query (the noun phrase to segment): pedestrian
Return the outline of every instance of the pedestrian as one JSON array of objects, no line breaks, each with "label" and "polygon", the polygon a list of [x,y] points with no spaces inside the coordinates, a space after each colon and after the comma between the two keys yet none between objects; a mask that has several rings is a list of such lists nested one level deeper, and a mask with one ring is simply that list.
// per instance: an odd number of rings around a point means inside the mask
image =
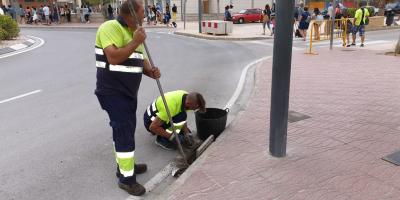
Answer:
[{"label": "pedestrian", "polygon": [[[187,125],[187,111],[192,110],[198,110],[201,112],[205,112],[205,101],[203,97],[200,93],[194,92],[189,93],[183,90],[179,90],[165,93],[165,98],[172,118],[174,123],[174,127],[178,137],[182,143],[191,143],[190,141],[186,141],[183,136],[191,133]],[[154,135],[156,135],[155,144],[167,150],[176,150],[175,136],[173,133],[172,127],[164,105],[161,96],[160,96],[150,104],[145,112],[143,117],[144,125],[148,132]]]},{"label": "pedestrian", "polygon": [[5,5],[2,5],[1,8],[3,12],[3,15],[7,15],[7,9]]},{"label": "pedestrian", "polygon": [[32,12],[29,6],[25,9],[25,11],[26,23],[28,24],[32,24],[33,21],[32,16],[33,18]]},{"label": "pedestrian", "polygon": [[353,25],[350,19],[350,16],[347,10],[344,10],[342,16],[341,21],[342,27],[342,31],[345,33],[346,37],[343,37],[343,47],[350,47],[350,34],[352,33]]},{"label": "pedestrian", "polygon": [[177,25],[176,21],[177,19],[177,14],[178,10],[177,12],[177,7],[174,3],[173,5],[172,10],[172,24],[176,29]]},{"label": "pedestrian", "polygon": [[157,23],[157,10],[154,4],[153,3],[152,10],[154,14],[153,21],[154,21],[154,25],[158,24]]},{"label": "pedestrian", "polygon": [[59,24],[59,16],[60,16],[59,12],[56,5],[55,7],[54,5],[52,15],[53,21],[57,24]]},{"label": "pedestrian", "polygon": [[146,9],[147,24],[150,25],[152,21],[152,10],[150,5],[148,5]]},{"label": "pedestrian", "polygon": [[232,21],[232,16],[229,10],[231,8],[227,5],[225,8],[224,16],[224,20],[227,21]]},{"label": "pedestrian", "polygon": [[106,7],[104,2],[101,6],[101,12],[105,21],[106,20],[108,19],[107,7]]},{"label": "pedestrian", "polygon": [[168,12],[170,12],[170,7],[169,3],[166,3],[166,7],[165,11]]},{"label": "pedestrian", "polygon": [[273,36],[275,32],[276,22],[275,13],[272,13],[271,16],[271,28],[272,32],[271,30],[271,35],[269,36]]},{"label": "pedestrian", "polygon": [[108,18],[109,20],[113,20],[114,18],[114,10],[111,5],[110,3],[108,6],[108,10],[107,8],[108,12]]},{"label": "pedestrian", "polygon": [[50,25],[50,17],[49,19],[50,14],[50,10],[48,6],[46,5],[45,5],[42,10],[43,10],[43,13],[45,17],[45,25]]},{"label": "pedestrian", "polygon": [[329,3],[328,10],[328,12],[327,12],[330,19],[334,18],[334,9],[332,3]]},{"label": "pedestrian", "polygon": [[267,24],[267,28],[271,31],[270,25],[271,11],[269,4],[266,4],[265,9],[263,11],[263,16],[262,20],[263,28],[263,35],[265,35],[266,26]]},{"label": "pedestrian", "polygon": [[84,22],[87,24],[90,23],[90,19],[91,9],[88,5],[85,5],[83,9],[84,18]]},{"label": "pedestrian", "polygon": [[353,46],[357,45],[355,44],[357,32],[358,32],[361,39],[361,43],[360,47],[364,47],[365,35],[365,26],[368,25],[369,16],[370,16],[368,9],[365,8],[366,4],[366,2],[360,2],[360,8],[356,10],[355,16],[353,20],[353,24],[354,24],[353,28],[352,39],[352,46]]},{"label": "pedestrian", "polygon": [[33,18],[32,16],[32,20],[35,24],[36,26],[38,23],[39,17],[38,16],[36,7],[31,8],[33,9],[32,14]]},{"label": "pedestrian", "polygon": [[138,91],[143,74],[151,78],[156,79],[161,76],[158,68],[150,65],[143,43],[146,38],[146,34],[143,28],[138,26],[139,22],[131,15],[130,8],[132,6],[136,13],[138,21],[144,19],[144,9],[142,0],[128,0],[121,3],[119,15],[116,20],[110,20],[103,23],[99,28],[97,32],[95,46],[97,74],[97,80],[95,93],[101,106],[108,114],[113,133],[114,147],[117,165],[117,176],[119,180],[118,184],[120,188],[128,192],[129,194],[139,196],[145,194],[145,188],[136,181],[136,175],[143,173],[147,170],[147,165],[143,164],[137,164],[135,156],[135,139],[136,117]]},{"label": "pedestrian", "polygon": [[64,9],[67,20],[67,22],[71,22],[71,11],[69,7],[68,8],[68,4],[67,6],[66,4]]},{"label": "pedestrian", "polygon": [[45,20],[45,16],[43,12],[43,10],[44,6],[42,4],[39,9],[37,11],[38,21],[42,24]]},{"label": "pedestrian", "polygon": [[296,20],[300,22],[302,16],[305,11],[304,4],[302,1],[299,5],[299,6],[296,11],[295,16]]},{"label": "pedestrian", "polygon": [[308,30],[310,21],[311,21],[311,17],[308,11],[308,7],[304,7],[304,11],[300,18],[299,29],[301,35],[303,39],[303,41],[306,41],[307,31]]},{"label": "pedestrian", "polygon": [[22,5],[21,3],[19,6],[18,13],[20,18],[19,23],[21,24],[26,23],[25,16],[25,10]]},{"label": "pedestrian", "polygon": [[323,16],[319,9],[320,8],[314,8],[314,10],[312,16],[312,20],[314,20],[313,25],[314,35],[314,39],[316,40],[320,40],[320,29],[321,25],[323,22]]},{"label": "pedestrian", "polygon": [[16,10],[10,5],[8,5],[8,7],[7,11],[9,15],[10,15],[13,20],[16,20]]}]

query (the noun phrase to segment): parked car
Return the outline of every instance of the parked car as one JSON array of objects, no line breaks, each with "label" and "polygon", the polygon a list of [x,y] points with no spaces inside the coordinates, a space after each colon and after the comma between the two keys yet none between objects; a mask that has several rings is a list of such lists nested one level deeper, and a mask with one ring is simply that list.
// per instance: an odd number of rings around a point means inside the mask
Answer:
[{"label": "parked car", "polygon": [[386,4],[385,9],[385,15],[386,17],[387,13],[392,11],[393,12],[396,14],[400,14],[400,0],[399,2]]},{"label": "parked car", "polygon": [[239,13],[233,14],[232,19],[233,23],[240,23],[257,22],[261,22],[263,17],[262,10],[257,8],[255,9],[245,9],[240,11]]}]

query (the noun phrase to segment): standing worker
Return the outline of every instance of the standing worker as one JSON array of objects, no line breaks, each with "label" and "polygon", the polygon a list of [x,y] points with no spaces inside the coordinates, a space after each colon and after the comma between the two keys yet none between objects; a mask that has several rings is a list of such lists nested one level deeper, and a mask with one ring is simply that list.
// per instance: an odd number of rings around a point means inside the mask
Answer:
[{"label": "standing worker", "polygon": [[117,176],[119,179],[119,187],[132,195],[139,196],[145,194],[145,188],[136,181],[136,174],[144,173],[147,169],[147,165],[143,164],[135,164],[135,138],[137,99],[138,91],[143,74],[151,78],[156,79],[161,76],[159,69],[151,65],[148,59],[143,43],[146,37],[144,29],[137,26],[138,23],[129,11],[132,4],[138,19],[142,20],[144,17],[144,8],[141,0],[128,0],[123,2],[120,8],[120,13],[116,20],[111,20],[103,23],[99,28],[96,35],[96,45],[95,50],[96,56],[97,80],[95,93],[102,108],[108,113],[110,120],[110,125],[113,131],[113,137],[117,167]]},{"label": "standing worker", "polygon": [[[192,143],[192,141],[185,141],[183,135],[184,134],[189,134],[190,130],[188,129],[186,121],[187,117],[187,110],[198,110],[201,112],[205,112],[205,101],[203,97],[200,93],[194,92],[189,93],[185,91],[179,90],[165,93],[165,98],[172,118],[174,123],[175,130],[181,142]],[[144,125],[147,130],[154,135],[157,135],[155,142],[159,146],[167,150],[172,150],[176,149],[175,139],[169,119],[164,105],[162,99],[162,97],[158,97],[147,109],[144,114]]]},{"label": "standing worker", "polygon": [[355,16],[353,21],[354,27],[353,25],[352,42],[351,46],[355,46],[356,36],[356,35],[358,31],[361,39],[361,43],[360,47],[364,47],[365,35],[365,26],[369,24],[367,22],[370,14],[367,8],[365,8],[366,4],[367,3],[363,1],[361,2],[360,3],[360,8],[356,11]]}]

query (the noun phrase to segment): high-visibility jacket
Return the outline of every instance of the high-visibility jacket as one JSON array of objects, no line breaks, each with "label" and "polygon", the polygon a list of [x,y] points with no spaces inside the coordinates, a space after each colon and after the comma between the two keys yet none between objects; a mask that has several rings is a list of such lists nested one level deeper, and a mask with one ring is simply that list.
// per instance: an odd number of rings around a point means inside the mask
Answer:
[{"label": "high-visibility jacket", "polygon": [[[188,92],[180,90],[169,92],[164,94],[166,99],[167,104],[174,123],[175,128],[177,133],[181,131],[183,127],[186,123],[187,115],[185,107],[185,103]],[[164,122],[163,128],[169,133],[172,133],[172,128],[163,102],[161,96],[160,96],[147,108],[146,112],[152,122],[157,117]]]},{"label": "high-visibility jacket", "polygon": [[111,45],[115,45],[117,48],[121,48],[125,46],[133,40],[133,34],[121,17],[118,17],[118,19],[105,22],[99,28],[96,35],[96,44],[95,49],[97,73],[96,94],[99,95],[116,95],[121,94],[132,98],[136,98],[140,84],[144,66],[144,60],[147,59],[143,44],[138,47],[135,52],[132,53],[130,57],[121,63],[114,65],[109,63],[105,54],[104,49]]}]

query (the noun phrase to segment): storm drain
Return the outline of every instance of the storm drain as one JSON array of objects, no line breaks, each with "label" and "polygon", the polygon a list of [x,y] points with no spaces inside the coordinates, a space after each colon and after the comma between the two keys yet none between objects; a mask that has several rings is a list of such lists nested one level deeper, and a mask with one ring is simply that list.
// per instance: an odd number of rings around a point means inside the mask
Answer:
[{"label": "storm drain", "polygon": [[400,151],[397,151],[384,157],[382,159],[386,161],[396,165],[399,166],[400,166]]},{"label": "storm drain", "polygon": [[291,123],[297,122],[305,119],[311,118],[311,117],[301,113],[293,111],[289,111],[288,116],[288,122]]}]

